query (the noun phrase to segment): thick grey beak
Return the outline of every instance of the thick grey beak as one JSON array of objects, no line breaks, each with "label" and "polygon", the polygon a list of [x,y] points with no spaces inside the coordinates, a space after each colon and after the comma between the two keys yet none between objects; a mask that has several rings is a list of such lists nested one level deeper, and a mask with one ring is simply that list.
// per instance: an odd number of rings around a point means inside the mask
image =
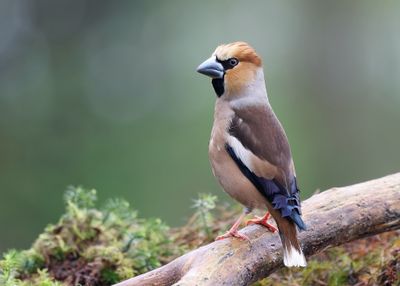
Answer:
[{"label": "thick grey beak", "polygon": [[217,61],[215,56],[213,56],[208,59],[198,66],[197,71],[198,72],[212,78],[223,78],[224,73],[224,69],[222,65],[222,64]]}]

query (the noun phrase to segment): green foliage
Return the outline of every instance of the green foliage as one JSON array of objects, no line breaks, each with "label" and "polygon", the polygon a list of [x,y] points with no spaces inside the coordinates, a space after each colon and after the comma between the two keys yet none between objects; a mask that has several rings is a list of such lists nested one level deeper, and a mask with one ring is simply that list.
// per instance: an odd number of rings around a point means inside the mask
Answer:
[{"label": "green foliage", "polygon": [[196,218],[196,222],[206,234],[209,237],[211,237],[212,233],[211,229],[211,225],[213,221],[213,216],[211,212],[216,206],[217,197],[209,194],[199,194],[197,199],[194,200],[193,208],[197,209],[196,210],[194,216]]},{"label": "green foliage", "polygon": [[15,270],[18,269],[21,265],[21,257],[20,253],[15,250],[11,250],[3,255],[3,259],[0,263],[0,285],[4,285],[7,286],[11,285],[15,285],[17,280],[16,277],[19,273]]},{"label": "green foliage", "polygon": [[[20,279],[21,276],[25,276],[30,275],[35,272],[43,266],[43,259],[40,254],[32,249],[25,251],[21,251],[11,250],[3,255],[3,260],[0,261],[0,285],[8,286],[15,285],[24,285]],[[50,285],[58,285],[56,284],[47,284]]]},{"label": "green foliage", "polygon": [[[68,284],[97,285],[109,285],[138,274],[146,272],[162,265],[168,256],[180,254],[180,250],[173,245],[168,232],[169,228],[159,219],[142,219],[137,217],[137,212],[131,209],[127,201],[120,199],[114,199],[107,201],[103,208],[98,209],[94,206],[97,199],[96,190],[87,190],[81,187],[69,187],[64,196],[66,211],[57,224],[47,226],[45,230],[34,243],[31,250],[20,252],[13,250],[6,253],[0,263],[0,285],[24,285],[29,282],[33,285],[58,285],[54,279],[63,281],[68,278]],[[93,270],[96,274],[92,277],[83,279],[80,273],[87,269]]]},{"label": "green foliage", "polygon": [[38,269],[36,275],[30,280],[32,281],[24,281],[19,285],[24,286],[29,286],[33,285],[42,286],[60,286],[63,284],[55,280],[49,276],[47,269]]},{"label": "green foliage", "polygon": [[96,190],[92,189],[91,190],[87,190],[79,186],[80,187],[69,186],[65,192],[64,196],[64,200],[68,208],[72,206],[79,209],[88,209],[94,207],[95,203],[97,200],[97,194]]}]

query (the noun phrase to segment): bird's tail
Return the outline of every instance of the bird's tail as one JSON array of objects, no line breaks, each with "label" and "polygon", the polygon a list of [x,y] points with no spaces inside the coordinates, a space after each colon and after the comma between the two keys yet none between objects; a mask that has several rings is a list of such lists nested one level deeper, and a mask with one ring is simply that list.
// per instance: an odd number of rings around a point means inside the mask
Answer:
[{"label": "bird's tail", "polygon": [[279,232],[281,239],[283,247],[283,252],[284,262],[285,266],[290,267],[304,267],[307,265],[306,260],[297,237],[297,232],[295,224],[291,220],[285,219],[279,225]]},{"label": "bird's tail", "polygon": [[300,214],[295,210],[291,212],[290,219],[296,224],[299,230],[299,231],[303,231],[307,230],[307,228],[303,220],[302,219]]}]

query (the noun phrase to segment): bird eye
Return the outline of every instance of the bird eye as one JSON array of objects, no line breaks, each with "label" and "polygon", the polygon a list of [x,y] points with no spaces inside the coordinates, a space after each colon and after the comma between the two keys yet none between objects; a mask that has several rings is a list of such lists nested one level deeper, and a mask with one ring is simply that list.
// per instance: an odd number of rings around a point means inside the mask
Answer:
[{"label": "bird eye", "polygon": [[229,64],[233,67],[237,65],[239,63],[238,59],[234,58],[230,58],[232,59],[229,59]]}]

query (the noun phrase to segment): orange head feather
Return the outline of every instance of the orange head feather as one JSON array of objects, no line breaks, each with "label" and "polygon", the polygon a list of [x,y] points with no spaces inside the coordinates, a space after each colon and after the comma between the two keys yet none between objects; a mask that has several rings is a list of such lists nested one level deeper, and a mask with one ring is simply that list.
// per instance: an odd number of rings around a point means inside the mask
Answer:
[{"label": "orange head feather", "polygon": [[234,42],[229,44],[225,44],[218,46],[213,54],[217,60],[222,62],[230,59],[234,59],[238,60],[237,65],[232,68],[226,70],[224,78],[225,90],[226,94],[229,95],[237,94],[241,89],[249,84],[256,78],[256,74],[258,70],[262,67],[262,63],[261,59],[257,54],[255,50],[248,44],[244,42]]},{"label": "orange head feather", "polygon": [[231,58],[237,58],[241,62],[250,63],[260,68],[262,64],[261,58],[257,54],[255,50],[249,44],[245,42],[234,42],[229,44],[223,44],[217,47],[214,53],[218,60],[222,61]]}]

